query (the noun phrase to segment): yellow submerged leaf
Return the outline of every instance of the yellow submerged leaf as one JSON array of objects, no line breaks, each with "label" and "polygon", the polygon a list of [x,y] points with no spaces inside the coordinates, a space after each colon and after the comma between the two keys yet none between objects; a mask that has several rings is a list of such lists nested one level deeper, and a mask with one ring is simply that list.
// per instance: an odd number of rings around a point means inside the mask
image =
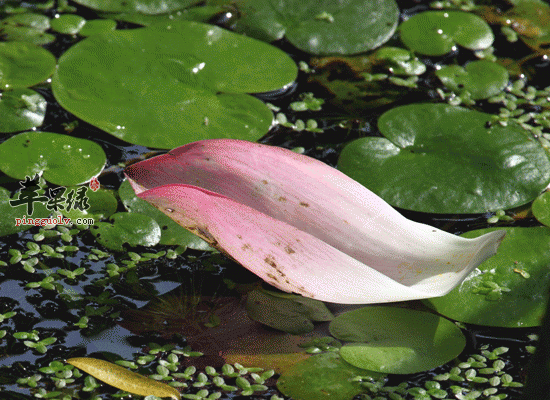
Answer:
[{"label": "yellow submerged leaf", "polygon": [[128,370],[118,365],[102,360],[91,358],[81,357],[83,358],[73,358],[66,360],[66,362],[89,374],[95,378],[104,382],[113,387],[135,394],[144,396],[153,395],[159,397],[170,397],[176,400],[180,400],[182,395],[173,387]]}]

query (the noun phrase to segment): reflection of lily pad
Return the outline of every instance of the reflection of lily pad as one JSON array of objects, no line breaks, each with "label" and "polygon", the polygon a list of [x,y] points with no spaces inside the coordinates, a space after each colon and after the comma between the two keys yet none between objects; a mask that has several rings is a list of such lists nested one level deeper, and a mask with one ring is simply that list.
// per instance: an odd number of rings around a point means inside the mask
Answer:
[{"label": "reflection of lily pad", "polygon": [[117,0],[75,0],[76,3],[83,5],[96,10],[110,12],[136,12],[144,14],[161,14],[185,8],[201,1],[199,0],[127,0],[123,1]]},{"label": "reflection of lily pad", "polygon": [[309,332],[314,329],[313,321],[327,321],[333,318],[332,314],[326,307],[323,302],[295,295],[291,297],[280,297],[272,295],[266,291],[253,290],[248,294],[247,303],[247,312],[250,318],[266,325],[272,328],[297,335]]},{"label": "reflection of lily pad", "polygon": [[63,14],[58,17],[51,20],[51,28],[55,31],[60,33],[74,35],[78,33],[86,23],[86,20],[82,17],[72,14]]},{"label": "reflection of lily pad", "polygon": [[15,14],[3,19],[0,23],[0,35],[7,41],[20,41],[29,42],[38,45],[42,45],[55,41],[55,36],[44,32],[50,28],[50,19],[44,15],[32,13],[23,13],[21,14]]},{"label": "reflection of lily pad", "polygon": [[477,213],[520,206],[536,198],[550,180],[550,163],[544,150],[537,142],[529,138],[518,124],[511,122],[505,127],[498,124],[491,125],[492,115],[443,104],[413,104],[392,109],[381,116],[378,122],[379,129],[385,137],[369,137],[355,140],[343,149],[338,164],[339,169],[377,194],[394,206],[417,211],[444,213]]},{"label": "reflection of lily pad", "polygon": [[475,50],[485,49],[492,45],[494,38],[492,31],[488,24],[480,17],[470,13],[455,11],[426,11],[415,15],[401,24],[400,29],[401,39],[405,45],[414,51],[424,55],[437,56],[443,55],[451,51],[453,46],[457,44],[468,49]]},{"label": "reflection of lily pad", "polygon": [[188,247],[197,250],[206,250],[211,249],[205,241],[182,227],[166,215],[145,201],[136,196],[128,181],[124,181],[119,188],[119,195],[126,209],[131,212],[134,212],[150,216],[158,223],[161,228],[162,235],[159,243],[165,245],[178,245]]},{"label": "reflection of lily pad", "polygon": [[[550,227],[528,227],[505,228],[507,233],[496,255],[486,261],[470,274],[461,285],[443,297],[426,300],[426,304],[430,305],[443,315],[463,322],[482,325],[505,327],[527,327],[539,325],[545,311],[548,289],[547,285],[550,278]],[[484,229],[464,233],[464,237],[476,237],[495,229]]]},{"label": "reflection of lily pad", "polygon": [[447,88],[457,93],[461,93],[465,91],[469,92],[473,100],[486,99],[496,95],[501,92],[508,83],[509,75],[505,68],[495,63],[484,60],[479,60],[468,63],[465,68],[457,65],[453,65],[445,66],[434,72],[437,76]]},{"label": "reflection of lily pad", "polygon": [[36,218],[46,218],[50,213],[46,208],[44,204],[40,202],[33,203],[33,212],[32,216],[29,216],[27,210],[27,205],[23,204],[19,206],[13,207],[9,204],[9,199],[13,200],[18,198],[17,193],[14,197],[10,198],[10,193],[7,189],[0,187],[0,214],[3,216],[0,219],[0,236],[4,236],[19,232],[24,231],[32,227],[34,225],[24,225],[20,223],[19,226],[16,226],[16,218],[22,219],[25,216]]},{"label": "reflection of lily pad", "polygon": [[323,353],[311,357],[299,363],[285,371],[281,376],[277,382],[277,386],[280,391],[287,396],[301,400],[319,400],[323,399],[340,400],[348,400],[353,398],[364,390],[359,382],[351,380],[356,376],[370,376],[376,379],[382,376],[375,372],[366,371],[351,365],[344,361],[338,354],[332,353]]},{"label": "reflection of lily pad", "polygon": [[10,88],[10,89],[27,87],[32,86],[45,80],[53,73],[56,63],[55,57],[48,51],[34,44],[22,42],[0,42],[0,89]]},{"label": "reflection of lily pad", "polygon": [[285,37],[294,45],[300,49],[313,54],[354,54],[364,52],[375,48],[386,42],[393,34],[397,25],[399,13],[397,5],[394,0],[373,0],[369,1],[359,0],[322,1],[284,0],[279,1],[269,0],[244,0],[237,3],[242,16],[237,23],[237,30],[243,31],[248,35],[267,41],[271,41]]},{"label": "reflection of lily pad", "polygon": [[45,116],[47,102],[40,94],[30,89],[14,89],[16,90],[3,92],[0,98],[0,121],[2,121],[0,125],[0,132],[5,133],[28,130],[41,125]]},{"label": "reflection of lily pad", "polygon": [[430,313],[401,308],[373,306],[363,308],[338,315],[331,323],[329,327],[331,334],[338,339],[355,342],[344,346],[340,349],[340,353],[344,360],[358,367],[378,372],[403,374],[414,373],[431,369],[446,363],[459,355],[466,344],[465,338],[459,328],[450,321]]},{"label": "reflection of lily pad", "polygon": [[46,132],[25,132],[12,137],[0,145],[0,170],[10,176],[22,180],[27,176],[34,176],[43,172],[44,179],[55,184],[65,186],[74,185],[86,182],[100,173],[106,163],[106,156],[102,148],[97,144],[89,140],[76,138],[70,136]]},{"label": "reflection of lily pad", "polygon": [[256,140],[268,131],[273,119],[272,113],[262,101],[243,93],[271,91],[288,85],[296,78],[297,66],[284,52],[270,45],[210,25],[181,21],[146,28],[114,31],[110,34],[89,37],[72,47],[61,57],[52,84],[55,97],[64,108],[122,140],[151,147],[171,148],[202,139],[225,137]]},{"label": "reflection of lily pad", "polygon": [[117,213],[111,216],[112,224],[105,222],[98,222],[92,227],[91,232],[99,243],[111,250],[118,251],[124,251],[123,245],[128,244],[131,246],[143,245],[141,246],[153,246],[159,243],[161,234],[160,227],[152,218],[145,215],[134,213]]}]

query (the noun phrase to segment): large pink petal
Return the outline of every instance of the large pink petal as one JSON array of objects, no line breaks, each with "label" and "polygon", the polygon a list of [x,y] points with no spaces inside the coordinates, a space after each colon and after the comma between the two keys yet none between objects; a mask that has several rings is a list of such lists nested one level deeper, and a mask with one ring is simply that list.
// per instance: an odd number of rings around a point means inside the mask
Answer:
[{"label": "large pink petal", "polygon": [[440,292],[448,291],[480,263],[495,253],[504,232],[492,233],[479,239],[464,239],[429,226],[408,220],[375,194],[337,170],[317,160],[285,149],[245,141],[221,139],[195,142],[171,151],[167,154],[135,164],[127,169],[125,174],[133,180],[136,193],[163,185],[178,183],[196,186],[225,196],[317,238],[362,263],[407,286],[424,285]]},{"label": "large pink petal", "polygon": [[[164,212],[181,225],[198,234],[214,246],[228,253],[237,261],[269,283],[283,290],[298,293],[308,297],[330,302],[347,303],[364,303],[387,302],[416,299],[443,295],[448,289],[437,283],[419,282],[407,285],[400,283],[333,247],[322,240],[292,226],[224,196],[192,186],[179,184],[170,184],[141,192],[139,196]],[[490,240],[478,240],[471,243],[473,253],[492,252]],[[442,274],[439,279],[446,282],[457,275],[451,272]]]}]

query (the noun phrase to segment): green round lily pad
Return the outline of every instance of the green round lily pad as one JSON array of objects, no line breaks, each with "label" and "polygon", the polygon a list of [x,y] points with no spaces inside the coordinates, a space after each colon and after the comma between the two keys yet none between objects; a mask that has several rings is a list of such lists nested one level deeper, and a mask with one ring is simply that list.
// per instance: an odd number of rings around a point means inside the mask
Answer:
[{"label": "green round lily pad", "polygon": [[60,134],[45,132],[25,132],[12,137],[0,144],[0,170],[11,177],[24,180],[27,175],[31,177],[43,173],[43,178],[52,183],[63,186],[69,186],[83,183],[98,175],[104,167],[106,160],[106,156],[102,148],[97,144],[91,141]]},{"label": "green round lily pad", "polygon": [[82,5],[99,11],[112,12],[136,12],[144,14],[161,14],[185,8],[197,3],[201,0],[127,0],[123,1],[117,0],[75,0],[75,2]]},{"label": "green round lily pad", "polygon": [[328,321],[332,319],[333,315],[327,308],[324,303],[318,300],[311,299],[296,295],[289,297],[278,297],[265,290],[254,290],[248,293],[246,308],[248,315],[251,319],[278,330],[297,335],[313,331],[314,327],[313,321]]},{"label": "green round lily pad", "polygon": [[355,54],[374,49],[387,41],[394,33],[398,23],[399,10],[395,0],[373,0],[369,1],[359,0],[326,1],[320,2],[297,0],[283,0],[279,1],[263,0],[244,0],[237,4],[241,12],[241,17],[237,23],[237,30],[242,31],[251,36],[266,41],[271,41],[285,37],[294,45],[304,51],[314,54]]},{"label": "green round lily pad", "polygon": [[431,56],[440,56],[450,52],[455,44],[473,50],[485,49],[491,46],[494,40],[494,35],[489,25],[480,17],[471,13],[456,11],[426,11],[415,15],[402,23],[399,28],[401,39],[406,46],[418,53]]},{"label": "green round lily pad", "polygon": [[[78,218],[92,218],[96,221],[108,218],[117,211],[118,201],[112,193],[111,191],[104,189],[98,189],[96,192],[87,187],[85,196],[88,198],[87,203],[90,207],[85,210],[76,209],[72,208],[69,212],[65,209],[60,211],[63,215],[70,218],[74,221]],[[65,196],[72,190],[78,190],[80,187],[67,187],[65,194]]]},{"label": "green round lily pad", "polygon": [[166,215],[150,204],[136,196],[128,181],[124,181],[121,185],[118,192],[121,200],[124,206],[128,211],[146,215],[152,217],[158,224],[161,228],[161,238],[159,243],[163,245],[178,245],[197,250],[211,250],[212,248],[202,239],[185,229],[180,225]]},{"label": "green round lily pad", "polygon": [[471,94],[471,98],[475,100],[482,99],[486,99],[500,93],[508,83],[509,79],[508,71],[500,65],[486,60],[479,60],[468,63],[464,68],[460,66],[456,65],[445,66],[440,69],[435,71],[436,75],[447,88],[457,93],[461,93],[466,91]]},{"label": "green round lily pad", "polygon": [[379,117],[378,126],[384,137],[367,137],[353,141],[344,148],[338,161],[339,169],[368,188],[394,206],[417,211],[436,213],[481,213],[490,210],[506,209],[526,204],[538,196],[550,181],[550,163],[544,149],[534,140],[527,135],[522,127],[511,121],[506,127],[491,123],[493,115],[444,104],[414,104],[394,108]]},{"label": "green round lily pad", "polygon": [[541,223],[547,226],[550,226],[550,191],[546,191],[539,196],[533,201],[532,208],[532,212],[535,218]]},{"label": "green round lily pad", "polygon": [[44,32],[50,28],[50,19],[46,16],[40,14],[30,13],[23,13],[21,14],[15,14],[5,18],[0,23],[0,34],[5,41],[20,41],[29,42],[37,45],[41,45],[53,42],[55,40],[55,36]]},{"label": "green round lily pad", "polygon": [[32,86],[45,80],[53,73],[56,65],[55,57],[48,51],[38,46],[31,43],[21,42],[0,42],[0,90],[22,88]]},{"label": "green round lily pad", "polygon": [[77,15],[71,14],[63,14],[58,17],[51,20],[51,28],[55,31],[64,34],[76,35],[83,27],[86,23],[86,20],[82,17]]},{"label": "green round lily pad", "polygon": [[123,251],[125,243],[131,246],[153,246],[159,243],[161,232],[159,225],[152,218],[142,214],[124,212],[112,215],[110,219],[114,223],[101,222],[97,222],[90,230],[100,244],[114,251]]},{"label": "green round lily pad", "polygon": [[17,223],[17,219],[22,219],[26,216],[30,218],[44,218],[48,217],[50,213],[46,208],[44,203],[38,202],[33,202],[33,211],[32,215],[28,215],[28,209],[26,204],[15,206],[10,205],[9,201],[18,199],[18,193],[14,196],[10,198],[10,193],[7,189],[0,187],[0,213],[2,217],[0,220],[0,237],[27,230],[35,225],[28,225],[21,222]]},{"label": "green round lily pad", "polygon": [[[426,300],[425,303],[447,317],[468,323],[488,326],[509,327],[530,327],[540,325],[546,307],[548,288],[550,277],[550,227],[514,227],[506,229],[507,233],[498,250],[497,254],[483,263],[466,278],[462,284],[443,297]],[[492,228],[467,232],[461,236],[476,237],[493,230]]]},{"label": "green round lily pad", "polygon": [[40,94],[30,89],[16,89],[12,91],[3,92],[0,99],[0,132],[7,133],[28,130],[41,125],[45,117],[47,102]]},{"label": "green round lily pad", "polygon": [[96,34],[108,33],[115,30],[117,25],[115,20],[111,19],[97,19],[95,20],[87,20],[84,26],[78,31],[79,35],[84,36],[90,36]]},{"label": "green round lily pad", "polygon": [[55,97],[62,106],[84,120],[127,142],[158,148],[174,148],[189,142],[210,138],[234,138],[256,141],[269,130],[273,119],[272,111],[261,101],[245,93],[266,92],[281,88],[293,82],[297,73],[297,66],[284,52],[270,45],[209,25],[184,20],[145,28],[115,31],[109,34],[89,37],[69,49],[61,58],[52,82],[52,87]]},{"label": "green round lily pad", "polygon": [[351,380],[356,376],[370,376],[374,379],[381,378],[382,375],[375,372],[366,371],[353,366],[346,362],[336,353],[323,353],[311,357],[294,365],[285,371],[277,381],[277,387],[283,394],[297,400],[349,400],[353,398],[364,390],[358,381]]},{"label": "green round lily pad", "polygon": [[332,335],[338,339],[353,342],[340,348],[340,354],[344,360],[357,367],[383,373],[406,374],[419,372],[431,369],[446,363],[459,355],[465,346],[466,340],[459,328],[452,322],[431,313],[402,308],[373,306],[350,311],[339,315],[330,323],[329,328]]}]

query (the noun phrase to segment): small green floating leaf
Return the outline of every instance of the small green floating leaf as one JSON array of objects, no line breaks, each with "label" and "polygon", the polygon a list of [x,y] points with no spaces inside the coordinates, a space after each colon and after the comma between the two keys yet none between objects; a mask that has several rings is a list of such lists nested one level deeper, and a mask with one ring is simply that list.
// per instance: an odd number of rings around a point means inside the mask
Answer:
[{"label": "small green floating leaf", "polygon": [[373,306],[363,308],[338,315],[329,325],[330,332],[336,338],[357,343],[347,344],[340,348],[340,354],[344,360],[360,368],[384,373],[405,374],[420,372],[434,368],[451,360],[460,354],[466,343],[464,335],[454,323],[431,313],[402,308]]},{"label": "small green floating leaf", "polygon": [[546,191],[534,200],[532,206],[532,210],[533,214],[538,221],[547,226],[550,226],[550,191]]},{"label": "small green floating leaf", "polygon": [[312,321],[330,321],[333,317],[332,313],[328,310],[323,302],[296,295],[289,297],[281,297],[274,295],[267,291],[263,290],[254,290],[248,293],[246,308],[249,317],[272,328],[297,335],[312,331],[314,328]]},{"label": "small green floating leaf", "polygon": [[378,373],[367,371],[353,366],[344,361],[338,354],[331,352],[329,353],[324,353],[309,357],[286,370],[277,381],[277,387],[284,394],[298,400],[349,400],[364,390],[359,382],[351,380],[356,376],[361,376],[370,375],[374,379],[378,379],[384,376]]},{"label": "small green floating leaf", "polygon": [[121,184],[119,191],[119,195],[124,206],[129,212],[143,214],[152,218],[157,222],[161,229],[161,238],[159,244],[166,245],[178,245],[197,250],[207,250],[212,249],[205,241],[187,230],[163,213],[145,201],[138,198],[127,180]]},{"label": "small green floating leaf", "polygon": [[284,36],[294,45],[300,49],[313,54],[355,54],[364,52],[375,48],[386,42],[394,33],[398,22],[399,10],[395,0],[373,0],[366,2],[362,0],[322,1],[286,0],[279,1],[267,0],[243,0],[237,4],[242,17],[237,21],[236,29],[245,33],[250,36],[266,41],[280,39]]},{"label": "small green floating leaf", "polygon": [[[173,148],[189,142],[210,138],[229,137],[256,141],[269,130],[273,119],[272,111],[261,101],[245,93],[273,91],[291,84],[297,75],[297,65],[283,51],[262,42],[227,31],[215,26],[188,21],[172,21],[145,28],[114,31],[108,34],[91,36],[74,45],[60,58],[58,67],[52,81],[52,89],[57,100],[65,108],[86,121],[127,142],[158,148]],[[121,79],[120,70],[126,71]]]},{"label": "small green floating leaf", "polygon": [[51,20],[51,28],[55,31],[59,33],[73,35],[77,34],[83,27],[86,23],[86,20],[82,17],[77,15],[71,14],[63,14]]},{"label": "small green floating leaf", "polygon": [[440,69],[435,71],[436,75],[447,88],[459,94],[466,91],[470,93],[472,99],[476,100],[481,99],[486,99],[500,93],[508,83],[509,79],[508,71],[503,67],[495,63],[484,60],[479,60],[468,63],[464,68],[457,65],[453,65],[445,66]]},{"label": "small green floating leaf", "polygon": [[475,50],[485,49],[492,45],[494,38],[491,28],[481,17],[470,13],[455,11],[426,11],[415,15],[402,23],[399,28],[401,39],[406,46],[418,53],[431,56],[441,56],[451,51],[455,43],[468,49]]},{"label": "small green floating leaf", "polygon": [[444,104],[413,104],[394,108],[379,117],[378,126],[384,137],[367,137],[353,141],[344,148],[338,161],[339,169],[368,188],[394,206],[411,210],[436,213],[481,213],[490,210],[508,209],[525,204],[537,197],[550,181],[550,163],[544,149],[534,140],[526,135],[523,128],[511,120],[506,127],[492,123],[493,115]]},{"label": "small green floating leaf", "polygon": [[89,181],[93,177],[98,175],[104,167],[106,160],[106,156],[102,148],[97,144],[88,140],[55,133],[43,132],[25,132],[12,137],[0,145],[0,170],[11,177],[22,180],[27,176],[33,177],[37,174],[43,174],[43,178],[52,183],[63,186],[75,185]]},{"label": "small green floating leaf", "polygon": [[0,90],[29,87],[39,83],[47,79],[54,71],[56,64],[56,59],[50,52],[38,46],[31,43],[19,42],[0,42]]},{"label": "small green floating leaf", "polygon": [[30,89],[14,89],[16,90],[3,92],[0,97],[0,133],[7,133],[28,130],[41,125],[45,117],[47,102],[40,94]]},{"label": "small green floating leaf", "polygon": [[168,385],[138,374],[118,365],[102,360],[91,358],[81,357],[83,358],[72,358],[65,361],[72,365],[85,372],[97,379],[102,381],[113,387],[135,394],[146,396],[153,395],[159,397],[169,397],[177,400],[181,399],[181,394],[174,388]]},{"label": "small green floating leaf", "polygon": [[[510,327],[530,327],[539,325],[545,310],[547,298],[547,283],[550,278],[550,227],[504,228],[507,232],[496,255],[483,263],[466,278],[463,283],[445,296],[424,301],[425,303],[443,315],[463,322],[487,326]],[[465,233],[461,236],[470,238],[479,236],[495,229],[483,229]]]},{"label": "small green floating leaf", "polygon": [[36,45],[41,45],[50,43],[55,40],[55,36],[44,32],[50,28],[50,19],[44,15],[32,13],[23,13],[21,14],[15,14],[3,19],[0,23],[0,35],[7,41],[22,41],[32,43]]},{"label": "small green floating leaf", "polygon": [[161,235],[161,229],[155,220],[148,216],[135,213],[117,213],[111,216],[112,224],[105,222],[98,222],[91,228],[91,232],[99,243],[111,250],[118,251],[123,251],[125,242],[131,246],[143,245],[141,246],[153,246],[159,243]]}]

